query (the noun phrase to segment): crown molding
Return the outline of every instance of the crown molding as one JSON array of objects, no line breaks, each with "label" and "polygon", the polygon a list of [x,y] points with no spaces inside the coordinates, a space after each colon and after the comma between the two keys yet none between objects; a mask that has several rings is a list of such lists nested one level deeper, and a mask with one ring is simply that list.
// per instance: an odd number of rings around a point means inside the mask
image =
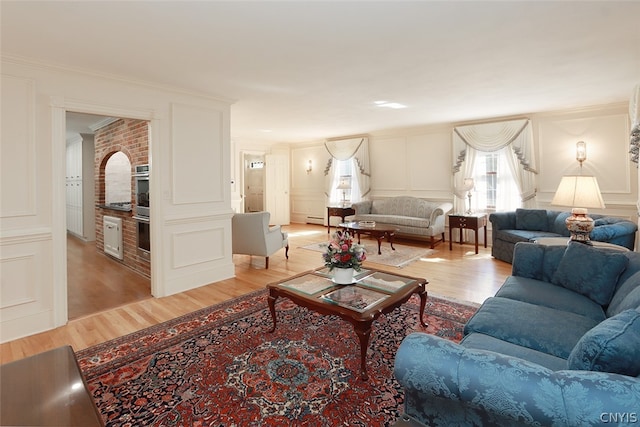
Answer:
[{"label": "crown molding", "polygon": [[234,104],[237,100],[220,95],[186,89],[185,88],[137,79],[130,77],[102,72],[90,69],[86,69],[78,67],[73,67],[61,64],[39,60],[38,59],[9,54],[0,54],[0,58],[3,62],[12,63],[12,64],[45,70],[54,70],[99,78],[127,83],[154,89],[185,94],[229,104]]}]

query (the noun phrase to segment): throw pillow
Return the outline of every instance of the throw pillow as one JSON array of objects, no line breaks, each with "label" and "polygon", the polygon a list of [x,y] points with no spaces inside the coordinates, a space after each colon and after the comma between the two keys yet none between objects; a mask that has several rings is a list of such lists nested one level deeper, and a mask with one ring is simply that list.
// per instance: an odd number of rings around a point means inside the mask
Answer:
[{"label": "throw pillow", "polygon": [[640,312],[634,309],[630,309],[605,320],[590,330],[580,339],[571,352],[567,361],[569,370],[587,370],[621,374],[631,376],[640,376],[640,359],[638,355],[640,348]]},{"label": "throw pillow", "polygon": [[600,250],[595,247],[576,242],[570,242],[550,282],[584,295],[601,305],[606,306],[611,300],[619,276],[627,266],[629,260],[624,254],[605,250]]},{"label": "throw pillow", "polygon": [[548,231],[547,211],[538,209],[516,209],[516,229],[530,231]]}]

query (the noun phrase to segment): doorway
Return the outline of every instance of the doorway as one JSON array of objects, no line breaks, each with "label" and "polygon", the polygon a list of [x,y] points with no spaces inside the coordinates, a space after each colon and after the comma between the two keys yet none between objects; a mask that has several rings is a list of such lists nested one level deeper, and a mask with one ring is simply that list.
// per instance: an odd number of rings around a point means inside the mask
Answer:
[{"label": "doorway", "polygon": [[264,154],[259,154],[243,153],[243,189],[244,213],[264,211],[265,207],[265,158]]},{"label": "doorway", "polygon": [[[131,120],[67,111],[65,116],[67,148],[67,271],[67,315],[69,320],[151,297],[151,279],[135,270],[136,260],[130,261],[137,248],[128,248],[129,262],[118,261],[105,254],[100,247],[103,241],[102,220],[104,214],[113,214],[123,219],[123,235],[134,234],[135,223],[132,219],[131,192],[131,169],[119,185],[129,188],[128,194],[119,198],[116,203],[107,196],[106,178],[109,173],[105,170],[108,159],[118,153],[124,155],[121,150],[105,152],[103,138],[95,138],[96,132],[100,135],[101,130],[116,126],[123,121],[135,122],[135,126],[148,126],[148,122],[141,120]],[[113,146],[122,148],[134,162],[141,161],[130,154],[125,141],[120,140]],[[71,174],[72,164],[79,155],[83,160],[76,175]],[[69,187],[70,177],[81,189],[75,197],[73,189]],[[144,153],[148,152],[148,136],[145,141],[136,141],[136,144],[146,144]],[[77,145],[69,150],[70,142]],[[78,219],[72,214],[80,211]],[[146,153],[143,161],[149,162]],[[110,210],[104,209],[108,202]],[[132,239],[128,237],[129,246]]]}]

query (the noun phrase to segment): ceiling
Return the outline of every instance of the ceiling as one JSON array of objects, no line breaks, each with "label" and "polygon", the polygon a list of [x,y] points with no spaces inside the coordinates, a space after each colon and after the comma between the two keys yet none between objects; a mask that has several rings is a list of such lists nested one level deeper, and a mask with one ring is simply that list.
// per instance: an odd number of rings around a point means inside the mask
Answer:
[{"label": "ceiling", "polygon": [[[629,101],[634,86],[640,82],[640,1],[617,2],[547,1],[373,1],[259,1],[1,1],[1,54],[171,86],[234,101],[231,110],[231,135],[235,140],[252,141],[305,142],[395,128],[469,121]],[[377,107],[376,101],[399,103],[407,108]]]}]

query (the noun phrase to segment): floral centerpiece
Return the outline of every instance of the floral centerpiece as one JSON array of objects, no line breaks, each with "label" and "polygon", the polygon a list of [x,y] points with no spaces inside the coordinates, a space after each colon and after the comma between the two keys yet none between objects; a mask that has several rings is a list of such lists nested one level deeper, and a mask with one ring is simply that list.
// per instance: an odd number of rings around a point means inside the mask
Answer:
[{"label": "floral centerpiece", "polygon": [[322,255],[326,267],[331,271],[335,268],[352,268],[356,271],[360,271],[362,263],[366,258],[366,252],[364,246],[355,243],[351,234],[347,231],[338,230],[332,235],[332,239],[328,244],[326,252]]}]

